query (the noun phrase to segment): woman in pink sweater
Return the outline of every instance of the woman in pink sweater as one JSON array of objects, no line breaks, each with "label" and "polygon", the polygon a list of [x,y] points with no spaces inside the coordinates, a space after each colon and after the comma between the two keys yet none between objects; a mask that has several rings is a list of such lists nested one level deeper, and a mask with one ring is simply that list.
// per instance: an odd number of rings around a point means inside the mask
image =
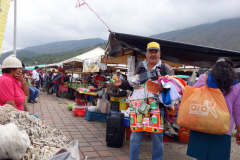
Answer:
[{"label": "woman in pink sweater", "polygon": [[[234,67],[233,63],[230,59],[226,57],[222,57],[217,60],[211,71],[207,75],[208,76],[206,85],[211,88],[219,88],[222,92],[224,96],[229,112],[230,116],[230,127],[228,133],[221,135],[217,135],[204,133],[195,131],[191,131],[190,134],[189,142],[188,146],[187,155],[202,160],[226,160],[230,159],[231,143],[231,135],[235,120],[237,130],[236,137],[236,143],[240,146],[240,85],[238,81],[238,77],[233,68]],[[198,80],[194,87],[200,87],[204,85],[205,77],[206,75],[201,75]]]}]

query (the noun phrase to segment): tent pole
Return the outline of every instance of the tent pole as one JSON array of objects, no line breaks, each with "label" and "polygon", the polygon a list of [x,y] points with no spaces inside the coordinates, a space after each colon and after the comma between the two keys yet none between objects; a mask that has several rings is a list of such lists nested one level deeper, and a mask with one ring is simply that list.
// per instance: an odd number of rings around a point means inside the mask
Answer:
[{"label": "tent pole", "polygon": [[72,63],[72,71],[71,84],[71,88],[72,86],[73,75],[74,67],[74,60]]},{"label": "tent pole", "polygon": [[84,72],[84,86],[86,89],[86,85],[85,78],[86,80],[85,74]]},{"label": "tent pole", "polygon": [[14,3],[14,33],[13,44],[14,42],[13,47],[13,53],[17,58],[16,47],[16,41],[17,27],[17,0],[15,0]]},{"label": "tent pole", "polygon": [[[86,78],[85,71],[84,74],[84,86],[86,89],[86,81],[85,83]],[[85,94],[85,103],[87,106],[87,94]]]}]

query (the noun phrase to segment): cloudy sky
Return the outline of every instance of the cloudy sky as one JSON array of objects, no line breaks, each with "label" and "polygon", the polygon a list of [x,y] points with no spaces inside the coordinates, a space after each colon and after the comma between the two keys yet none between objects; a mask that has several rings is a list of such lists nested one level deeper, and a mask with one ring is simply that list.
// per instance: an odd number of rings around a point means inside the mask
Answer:
[{"label": "cloudy sky", "polygon": [[[97,12],[99,15],[112,30],[117,32],[147,36],[174,30],[181,29],[205,23],[212,23],[224,19],[240,17],[240,0],[85,0],[93,10]],[[109,32],[107,28],[85,4],[79,8],[74,8],[78,0],[18,0],[17,31],[17,47],[21,48],[39,45],[58,41],[71,40],[77,40],[91,38],[101,38],[107,40]],[[13,38],[14,3],[11,2],[4,38],[2,52],[12,50]]]}]

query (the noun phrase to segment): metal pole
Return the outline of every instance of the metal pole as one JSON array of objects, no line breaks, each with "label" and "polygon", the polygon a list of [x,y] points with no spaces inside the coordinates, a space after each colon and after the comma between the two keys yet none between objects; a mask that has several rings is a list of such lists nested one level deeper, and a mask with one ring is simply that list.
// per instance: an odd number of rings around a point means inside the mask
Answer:
[{"label": "metal pole", "polygon": [[74,60],[72,63],[72,71],[71,84],[71,88],[72,86],[73,75],[74,69]]},{"label": "metal pole", "polygon": [[13,47],[13,52],[16,57],[17,57],[16,48],[16,36],[17,30],[16,32],[17,28],[17,0],[14,0],[14,40],[13,38],[14,42]]}]

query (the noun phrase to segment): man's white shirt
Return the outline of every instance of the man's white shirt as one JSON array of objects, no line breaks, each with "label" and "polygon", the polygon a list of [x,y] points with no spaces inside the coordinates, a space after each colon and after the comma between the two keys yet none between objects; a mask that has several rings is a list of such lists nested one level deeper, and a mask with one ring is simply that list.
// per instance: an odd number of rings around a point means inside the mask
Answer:
[{"label": "man's white shirt", "polygon": [[36,79],[36,81],[39,81],[39,73],[35,70],[33,70],[32,74],[33,72],[32,77],[34,79]]}]

